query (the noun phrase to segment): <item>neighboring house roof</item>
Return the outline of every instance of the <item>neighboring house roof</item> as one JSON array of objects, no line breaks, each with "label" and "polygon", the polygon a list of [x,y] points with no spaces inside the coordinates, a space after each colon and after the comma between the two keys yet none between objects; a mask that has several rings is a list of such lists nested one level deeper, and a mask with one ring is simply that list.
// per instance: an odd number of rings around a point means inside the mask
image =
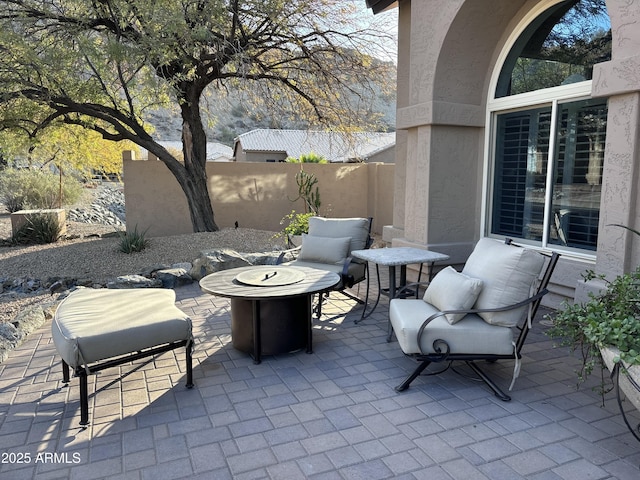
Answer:
[{"label": "neighboring house roof", "polygon": [[394,141],[391,143],[380,147],[372,151],[368,152],[367,156],[366,156],[365,160],[371,158],[376,155],[382,152],[395,147],[395,138],[394,136]]},{"label": "neighboring house roof", "polygon": [[372,152],[385,148],[395,144],[395,133],[362,132],[347,134],[332,132],[297,130],[258,129],[242,134],[235,139],[234,156],[237,152],[240,145],[244,152],[271,152],[284,154],[288,157],[297,158],[304,154],[314,153],[322,156],[332,162],[347,162],[355,160],[363,160],[370,156]]},{"label": "neighboring house roof", "polygon": [[389,8],[397,6],[397,0],[366,0],[366,4],[368,8],[371,8],[374,14],[381,12]]},{"label": "neighboring house roof", "polygon": [[[226,145],[215,142],[207,142],[207,161],[231,161],[233,154],[233,149]],[[182,152],[182,141],[160,141],[159,144],[166,148],[171,148]],[[144,154],[146,157],[146,152]]]}]

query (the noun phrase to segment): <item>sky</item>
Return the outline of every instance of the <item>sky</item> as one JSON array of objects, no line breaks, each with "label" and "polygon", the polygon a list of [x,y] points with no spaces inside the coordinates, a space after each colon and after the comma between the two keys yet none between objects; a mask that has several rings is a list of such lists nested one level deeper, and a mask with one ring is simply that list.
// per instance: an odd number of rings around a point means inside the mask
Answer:
[{"label": "sky", "polygon": [[346,0],[353,3],[360,12],[362,12],[363,18],[368,22],[372,21],[376,23],[380,23],[384,25],[386,32],[392,36],[395,40],[386,42],[384,46],[387,52],[381,53],[380,58],[397,63],[397,37],[398,15],[398,9],[394,8],[384,12],[374,15],[371,9],[367,8],[365,0]]}]

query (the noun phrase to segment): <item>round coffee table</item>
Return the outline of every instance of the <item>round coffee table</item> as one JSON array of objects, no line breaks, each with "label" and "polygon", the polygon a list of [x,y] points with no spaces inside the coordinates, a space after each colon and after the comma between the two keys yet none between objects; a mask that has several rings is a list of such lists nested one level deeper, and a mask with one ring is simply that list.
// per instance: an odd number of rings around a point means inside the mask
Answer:
[{"label": "round coffee table", "polygon": [[213,273],[200,279],[200,287],[204,292],[231,299],[231,319],[232,341],[234,348],[252,355],[255,364],[260,363],[262,355],[275,355],[299,350],[306,346],[307,353],[312,353],[312,298],[314,294],[329,291],[340,282],[340,276],[336,273],[305,267],[261,265],[236,268]]}]

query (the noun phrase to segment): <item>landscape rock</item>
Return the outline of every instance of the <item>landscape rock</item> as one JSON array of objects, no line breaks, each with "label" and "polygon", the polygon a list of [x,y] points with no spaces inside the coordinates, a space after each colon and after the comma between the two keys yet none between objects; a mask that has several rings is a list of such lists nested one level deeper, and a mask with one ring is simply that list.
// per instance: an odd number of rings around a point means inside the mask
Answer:
[{"label": "landscape rock", "polygon": [[199,257],[195,259],[189,274],[193,279],[198,280],[211,273],[228,269],[251,265],[248,260],[243,257],[242,254],[230,249],[221,249],[201,252]]},{"label": "landscape rock", "polygon": [[[202,252],[198,258],[194,260],[192,268],[189,271],[189,275],[195,280],[199,280],[205,276],[212,273],[233,268],[255,265],[275,265],[283,251],[262,252],[254,253],[240,253],[230,249],[221,249]],[[293,259],[290,254],[285,254],[283,261],[288,261]]]},{"label": "landscape rock", "polygon": [[160,280],[162,284],[163,288],[174,288],[189,284],[193,282],[193,278],[189,275],[187,270],[183,268],[172,268],[168,269],[160,270],[156,272],[156,279]]},{"label": "landscape rock", "polygon": [[115,281],[108,282],[107,288],[114,289],[141,288],[162,288],[162,282],[156,278],[149,278],[139,275],[126,275],[117,277]]},{"label": "landscape rock", "polygon": [[108,225],[124,229],[126,222],[126,215],[123,189],[107,186],[102,186],[94,197],[93,201],[89,206],[76,208],[69,210],[68,218],[71,221],[86,223]]},{"label": "landscape rock", "polygon": [[143,269],[139,272],[139,275],[149,278],[153,277],[158,271],[169,269],[173,267],[172,265],[168,264],[156,264],[150,266]]},{"label": "landscape rock", "polygon": [[13,322],[13,325],[25,336],[31,333],[40,327],[44,323],[47,318],[44,307],[40,305],[30,306],[18,313]]},{"label": "landscape rock", "polygon": [[27,337],[31,333],[42,326],[46,320],[52,316],[52,308],[55,308],[54,304],[45,307],[38,305],[28,307],[18,313],[11,323],[4,323],[0,324],[0,363],[6,359],[10,351],[19,346]]}]

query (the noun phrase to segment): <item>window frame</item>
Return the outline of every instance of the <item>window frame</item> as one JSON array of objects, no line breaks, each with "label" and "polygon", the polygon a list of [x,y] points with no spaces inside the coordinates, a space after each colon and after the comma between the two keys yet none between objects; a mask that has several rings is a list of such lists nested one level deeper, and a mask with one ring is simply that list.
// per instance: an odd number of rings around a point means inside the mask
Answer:
[{"label": "window frame", "polygon": [[[485,126],[482,190],[482,198],[480,227],[482,236],[501,239],[501,235],[491,233],[493,207],[495,164],[498,138],[497,125],[498,115],[508,113],[544,107],[551,107],[551,115],[553,120],[547,162],[548,167],[545,189],[545,219],[548,219],[553,188],[553,172],[555,168],[555,156],[557,136],[558,105],[576,101],[592,99],[592,80],[585,81],[496,98],[495,94],[502,68],[511,50],[528,25],[550,8],[565,0],[550,0],[545,2],[541,2],[526,15],[511,33],[499,54],[489,82]],[[549,221],[544,221],[542,242],[518,238],[518,242],[537,249],[562,251],[565,255],[590,262],[595,261],[596,251],[587,250],[548,243]]]}]

